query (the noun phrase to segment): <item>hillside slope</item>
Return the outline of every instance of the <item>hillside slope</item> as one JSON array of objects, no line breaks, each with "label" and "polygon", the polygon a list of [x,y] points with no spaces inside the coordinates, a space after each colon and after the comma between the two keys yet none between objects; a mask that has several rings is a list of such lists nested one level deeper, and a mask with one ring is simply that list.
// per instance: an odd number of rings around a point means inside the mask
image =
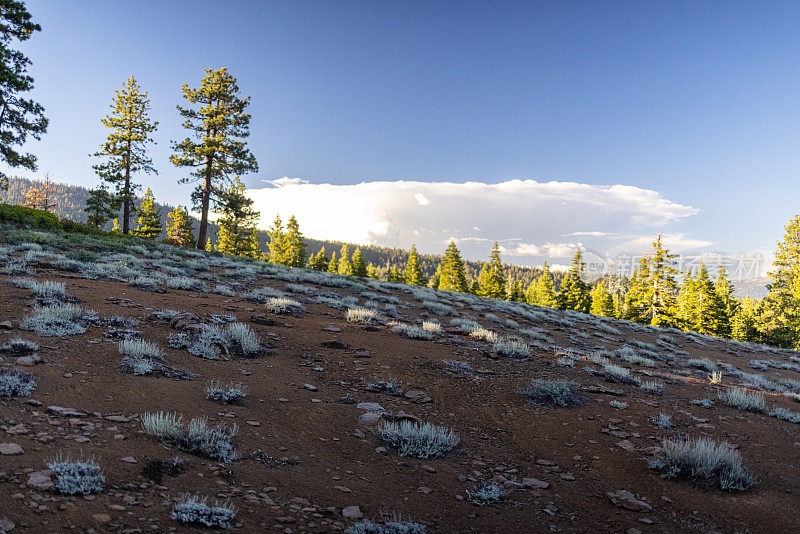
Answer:
[{"label": "hillside slope", "polygon": [[[800,528],[794,509],[800,492],[797,452],[800,426],[770,415],[775,407],[786,419],[800,390],[800,369],[794,353],[515,303],[293,269],[150,245],[116,251],[113,243],[92,238],[28,232],[3,235],[0,253],[5,259],[0,282],[1,374],[21,371],[35,376],[36,386],[30,395],[0,397],[0,529],[13,523],[17,532],[148,532],[197,530],[170,517],[181,494],[194,493],[235,505],[235,532],[341,532],[363,518],[379,522],[396,514],[433,532],[787,532]],[[701,436],[732,442],[756,482],[748,491],[724,491],[709,480],[664,479],[648,464],[661,455],[661,440]],[[195,447],[196,438],[166,434],[156,437],[143,430],[144,414],[162,412],[207,418],[209,426],[237,427],[234,460],[218,442]],[[396,445],[379,437],[392,421],[415,427],[424,421],[453,430],[460,442],[440,457],[425,459],[399,454]],[[58,494],[59,477],[45,466],[60,454],[76,459],[93,457],[106,476],[102,491],[85,498]],[[575,383],[576,404],[557,407],[519,392],[535,379],[564,379]],[[740,392],[739,385],[761,391],[768,408],[759,413],[737,409],[718,399],[718,393]],[[223,404],[207,399],[207,384],[243,383],[248,393],[241,404]],[[117,344],[123,336],[155,343],[135,350]],[[259,341],[230,329],[231,320],[246,325]],[[662,413],[671,417],[673,428],[659,428],[651,420]],[[723,384],[713,385],[706,377],[714,370],[723,371]],[[419,325],[428,320],[425,331],[395,325]],[[25,350],[16,337],[39,345]]]}]

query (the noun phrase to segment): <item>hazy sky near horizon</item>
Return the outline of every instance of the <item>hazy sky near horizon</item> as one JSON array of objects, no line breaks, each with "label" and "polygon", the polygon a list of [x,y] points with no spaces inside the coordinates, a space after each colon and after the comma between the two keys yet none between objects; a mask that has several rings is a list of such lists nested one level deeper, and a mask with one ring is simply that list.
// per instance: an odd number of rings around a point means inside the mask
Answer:
[{"label": "hazy sky near horizon", "polygon": [[492,241],[499,240],[514,263],[564,262],[564,254],[579,244],[603,253],[634,252],[660,230],[684,251],[771,251],[787,220],[800,210],[800,38],[800,4],[785,2],[334,2],[84,1],[31,0],[27,7],[44,29],[24,45],[36,82],[35,98],[43,104],[52,125],[43,140],[27,146],[40,157],[40,171],[50,171],[56,180],[88,186],[97,184],[89,156],[107,135],[99,121],[124,79],[133,74],[150,94],[154,116],[160,123],[153,155],[160,175],[138,177],[161,201],[186,204],[191,186],[176,184],[184,172],[168,163],[170,141],[185,137],[175,105],[181,103],[181,84],[198,85],[205,68],[227,66],[252,101],[251,147],[261,171],[245,178],[266,220],[295,211],[309,237],[333,231],[343,238],[404,247],[415,241],[426,252],[440,251],[446,238],[459,238],[468,257],[485,257]]}]

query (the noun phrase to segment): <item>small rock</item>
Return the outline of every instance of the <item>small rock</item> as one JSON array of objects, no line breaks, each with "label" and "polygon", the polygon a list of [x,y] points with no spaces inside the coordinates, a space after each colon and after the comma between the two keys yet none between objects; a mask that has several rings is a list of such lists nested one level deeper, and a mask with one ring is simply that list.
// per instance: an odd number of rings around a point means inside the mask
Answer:
[{"label": "small rock", "polygon": [[130,456],[125,456],[127,457],[122,457],[121,460],[122,462],[131,463],[138,463],[136,459],[134,457]]},{"label": "small rock", "polygon": [[49,406],[47,409],[48,412],[58,415],[73,417],[82,417],[87,415],[86,413],[71,408],[67,408],[56,406]]},{"label": "small rock", "polygon": [[645,501],[638,498],[629,491],[624,489],[613,492],[607,492],[607,495],[613,504],[617,506],[628,510],[642,512],[652,510],[652,506]]},{"label": "small rock", "polygon": [[384,412],[386,411],[380,404],[372,402],[362,402],[357,405],[357,408],[363,410],[373,412]]},{"label": "small rock", "polygon": [[371,412],[367,412],[360,415],[358,419],[359,423],[366,426],[370,426],[375,424],[379,422],[382,416],[382,413]]},{"label": "small rock", "polygon": [[311,391],[318,391],[318,388],[315,386],[307,383],[303,385],[304,389]]},{"label": "small rock", "polygon": [[356,349],[354,352],[354,357],[357,358],[369,358],[371,357],[371,353],[369,350],[363,349]]},{"label": "small rock", "polygon": [[423,404],[432,402],[432,400],[424,391],[418,390],[413,390],[405,393],[404,397],[410,400],[411,402]]},{"label": "small rock", "polygon": [[547,482],[535,478],[529,477],[525,477],[522,481],[523,486],[530,488],[539,489],[547,489],[551,485]]},{"label": "small rock", "polygon": [[355,404],[356,402],[355,400],[349,397],[345,396],[340,399],[340,403],[345,404]]},{"label": "small rock", "polygon": [[636,448],[634,444],[630,441],[626,439],[616,443],[617,446],[629,452],[633,452]]},{"label": "small rock", "polygon": [[13,443],[0,443],[0,455],[16,455],[23,454],[24,450],[19,444]]},{"label": "small rock", "polygon": [[7,518],[0,518],[0,534],[5,534],[10,532],[14,530],[16,526],[14,522]]},{"label": "small rock", "polygon": [[347,506],[342,511],[342,515],[345,519],[356,520],[363,518],[364,516],[359,506]]},{"label": "small rock", "polygon": [[48,470],[31,472],[28,476],[27,485],[37,489],[44,490],[49,489],[53,487],[52,475],[52,471]]},{"label": "small rock", "polygon": [[249,420],[245,421],[248,425],[256,427],[260,426],[261,424],[260,422],[252,420]]},{"label": "small rock", "polygon": [[333,332],[341,332],[341,328],[340,328],[336,326],[330,325],[323,328],[324,331]]},{"label": "small rock", "polygon": [[16,360],[16,364],[22,366],[32,366],[36,363],[34,358],[31,356],[24,356],[22,357],[18,357]]},{"label": "small rock", "polygon": [[5,330],[11,330],[15,327],[13,327],[13,323],[10,321],[2,321],[4,322],[0,322],[0,329]]},{"label": "small rock", "polygon": [[111,522],[111,516],[108,514],[103,513],[99,513],[97,514],[93,514],[92,517],[95,521],[102,524],[106,524]]},{"label": "small rock", "polygon": [[323,347],[335,349],[347,349],[349,345],[341,339],[336,339],[332,340],[323,341],[321,344]]}]

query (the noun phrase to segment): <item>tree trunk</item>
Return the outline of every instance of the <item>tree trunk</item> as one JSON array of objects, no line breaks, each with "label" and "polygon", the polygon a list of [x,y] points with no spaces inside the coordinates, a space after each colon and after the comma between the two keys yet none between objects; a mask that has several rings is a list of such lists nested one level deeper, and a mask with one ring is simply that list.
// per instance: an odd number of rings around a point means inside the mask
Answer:
[{"label": "tree trunk", "polygon": [[210,202],[211,186],[212,155],[207,157],[204,188],[203,191],[201,218],[198,235],[198,239],[196,247],[199,250],[205,250],[205,247],[207,238],[208,214]]},{"label": "tree trunk", "polygon": [[129,235],[129,229],[130,205],[131,202],[130,187],[130,164],[131,144],[129,139],[127,145],[127,155],[125,159],[125,175],[124,196],[123,219],[124,219],[123,226],[123,235]]}]

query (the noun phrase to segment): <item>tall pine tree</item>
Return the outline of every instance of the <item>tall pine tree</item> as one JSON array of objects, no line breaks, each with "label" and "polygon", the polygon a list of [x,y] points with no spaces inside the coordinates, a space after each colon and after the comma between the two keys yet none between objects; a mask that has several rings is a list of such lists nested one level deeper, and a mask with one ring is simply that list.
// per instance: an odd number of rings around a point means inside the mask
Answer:
[{"label": "tall pine tree", "polygon": [[613,298],[604,281],[600,280],[595,285],[591,293],[591,304],[590,313],[594,315],[606,317],[615,317],[615,308]]},{"label": "tall pine tree", "polygon": [[[21,51],[11,48],[13,41],[23,42],[27,40],[36,32],[41,30],[40,25],[32,22],[31,16],[22,1],[4,0],[0,4],[0,73],[0,160],[11,168],[23,168],[33,171],[37,170],[37,157],[30,153],[17,152],[16,146],[24,146],[29,136],[38,141],[47,130],[48,120],[44,115],[44,108],[33,100],[22,98],[19,94],[28,92],[34,89],[33,77],[27,73],[27,67],[32,63]],[[0,171],[0,191],[8,188],[8,177]]]},{"label": "tall pine tree", "polygon": [[763,313],[765,333],[769,342],[775,345],[800,349],[800,215],[796,215],[785,227],[785,233],[782,241],[778,242],[773,263],[773,270],[768,274],[771,279],[768,295],[764,300]]},{"label": "tall pine tree", "polygon": [[157,129],[158,122],[149,119],[150,104],[146,93],[142,90],[132,75],[123,85],[122,90],[117,90],[110,106],[112,112],[101,120],[102,125],[111,130],[106,140],[93,156],[103,158],[104,162],[93,166],[94,170],[103,181],[114,187],[117,196],[122,203],[123,213],[122,218],[123,234],[129,234],[129,224],[135,195],[140,186],[132,182],[132,175],[138,172],[157,173],[147,150],[147,145],[154,142],[150,135]]},{"label": "tall pine tree", "polygon": [[268,261],[272,263],[284,265],[286,261],[286,234],[283,223],[279,214],[277,214],[273,224],[267,232],[269,239],[269,256]]},{"label": "tall pine tree", "polygon": [[506,294],[505,290],[506,282],[503,267],[500,256],[500,250],[497,242],[495,242],[490,254],[489,262],[484,266],[479,276],[479,295],[486,297],[500,299],[506,299]]},{"label": "tall pine tree", "polygon": [[198,109],[177,107],[184,120],[183,127],[191,132],[191,136],[180,142],[173,142],[174,154],[169,158],[174,165],[191,169],[190,176],[180,181],[184,182],[200,182],[192,195],[192,200],[201,211],[197,248],[202,249],[206,241],[209,211],[212,202],[218,202],[225,185],[235,176],[258,171],[256,159],[247,148],[246,140],[249,135],[249,125],[251,116],[244,111],[249,104],[249,97],[242,98],[235,78],[224,67],[217,70],[205,69],[205,75],[199,88],[193,89],[184,84],[183,96],[189,103],[199,105]]},{"label": "tall pine tree", "polygon": [[353,274],[353,270],[349,252],[347,244],[343,244],[340,250],[340,256],[338,262],[338,274],[345,276],[349,276]]}]

